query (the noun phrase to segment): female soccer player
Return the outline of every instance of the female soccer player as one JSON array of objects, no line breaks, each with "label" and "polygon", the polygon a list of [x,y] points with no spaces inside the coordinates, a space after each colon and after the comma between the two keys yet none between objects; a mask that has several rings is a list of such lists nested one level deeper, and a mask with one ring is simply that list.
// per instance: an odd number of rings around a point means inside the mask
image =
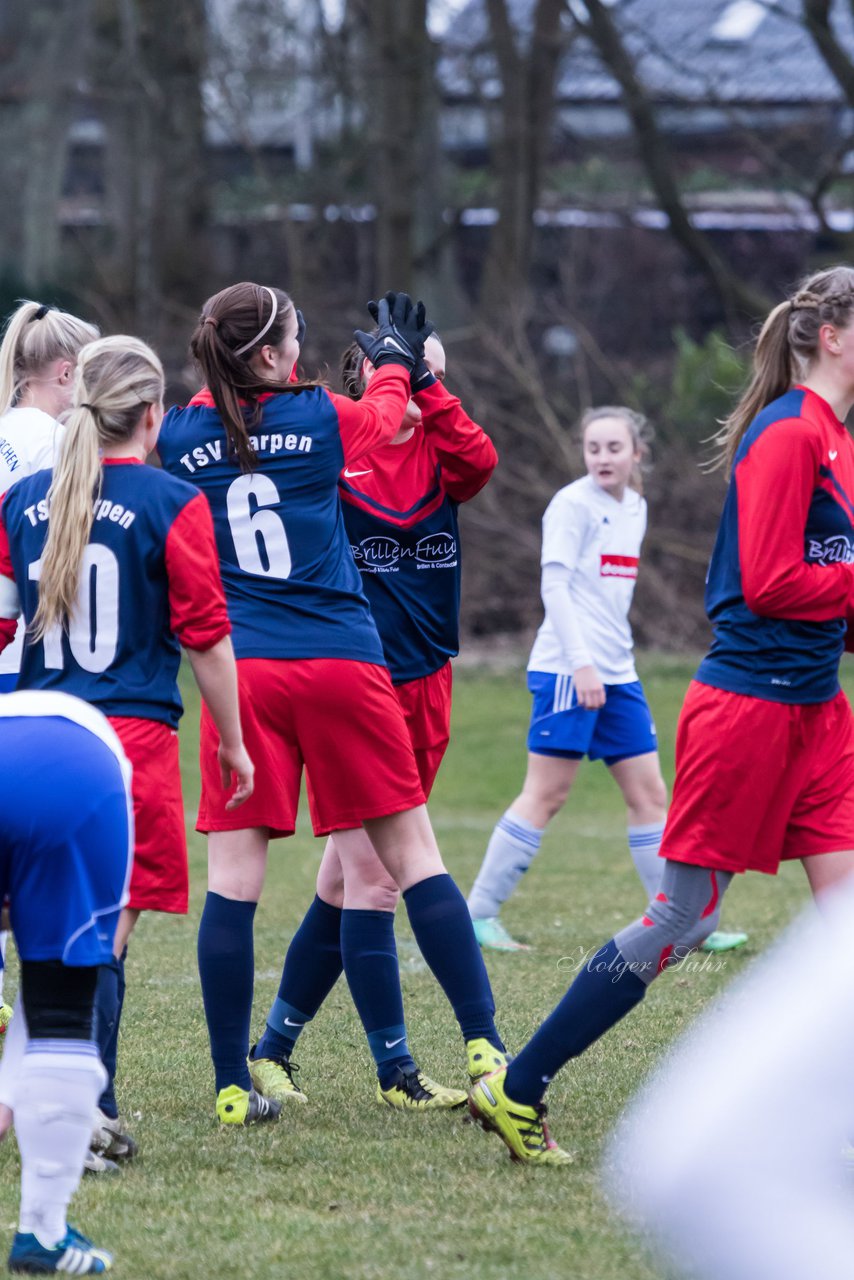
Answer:
[{"label": "female soccer player", "polygon": [[162,416],[163,370],[154,352],[135,338],[116,336],[90,343],[81,353],[74,384],[73,407],[57,466],[22,480],[9,491],[0,510],[0,646],[11,639],[20,611],[29,629],[20,678],[20,688],[72,691],[107,714],[132,765],[136,834],[130,896],[116,930],[114,959],[102,969],[98,994],[98,1036],[111,1081],[101,1100],[101,1145],[114,1156],[132,1155],[133,1145],[120,1131],[112,1081],[123,990],[123,952],[141,909],[187,913],[187,860],[176,729],[182,709],[176,681],[182,644],[218,729],[215,743],[226,790],[234,773],[239,783],[230,804],[238,804],[252,792],[252,767],[242,743],[233,655],[209,508],[195,487],[142,464],[156,442]]},{"label": "female soccer player", "polygon": [[209,834],[209,890],[199,932],[199,963],[216,1078],[217,1114],[224,1124],[256,1119],[248,1053],[253,986],[253,918],[262,887],[270,837],[292,835],[303,763],[311,780],[310,802],[316,835],[334,833],[342,863],[358,856],[363,823],[384,866],[402,891],[417,942],[453,1006],[472,1058],[502,1060],[491,992],[464,900],[444,868],[426,810],[412,744],[350,548],[337,491],[341,469],[359,470],[362,457],[398,433],[410,395],[410,377],[430,331],[421,308],[401,294],[381,301],[377,333],[356,336],[377,371],[358,403],[311,383],[289,381],[299,354],[299,320],[290,297],[279,289],[242,282],[207,301],[191,343],[208,385],[185,409],[169,411],[159,449],[165,469],[196,484],[210,497],[238,662],[242,716],[248,746],[263,781],[241,814],[229,813],[214,758],[210,722],[203,708],[201,747],[202,793],[198,827]]},{"label": "female soccer player", "polygon": [[[659,854],[666,813],[666,789],[661,774],[654,723],[635,669],[629,614],[647,520],[647,506],[640,490],[640,464],[648,452],[644,418],[626,407],[601,407],[587,411],[580,424],[587,475],[559,490],[546,510],[543,522],[541,593],[546,613],[528,662],[528,687],[533,696],[527,773],[522,791],[498,822],[468,900],[478,940],[483,947],[506,951],[527,949],[512,938],[498,915],[501,906],[512,894],[538,851],[546,826],[565,804],[583,758],[603,759],[621,791],[627,808],[629,850],[648,897],[657,891],[663,867]],[[745,942],[746,934],[713,936],[717,915],[705,920],[695,943],[704,941],[718,951]]]},{"label": "female soccer player", "polygon": [[[98,336],[97,328],[68,313],[33,301],[25,301],[8,317],[0,346],[0,497],[22,477],[53,464],[63,430],[56,420],[70,405],[73,373],[81,347]],[[16,688],[23,646],[23,626],[14,641],[0,657],[0,694]],[[2,1000],[6,931],[0,928],[0,1035],[4,1034],[12,1010]]]},{"label": "female soccer player", "polygon": [[758,339],[751,383],[727,422],[719,440],[732,474],[708,576],[706,603],[715,638],[687,694],[678,725],[675,790],[661,851],[666,860],[659,892],[643,915],[607,943],[576,978],[565,997],[511,1064],[472,1091],[470,1107],[486,1126],[495,1128],[518,1159],[552,1162],[563,1158],[545,1130],[541,1100],[549,1081],[566,1061],[579,1055],[642,999],[649,984],[679,953],[678,942],[715,911],[734,874],[752,869],[775,875],[781,860],[801,858],[813,894],[820,894],[854,871],[854,717],[838,682],[838,667],[854,605],[854,446],[843,424],[854,402],[854,269],[841,266],[815,274],[768,316]]},{"label": "female soccer player", "polygon": [[117,736],[100,712],[68,694],[21,691],[0,699],[0,895],[10,891],[13,928],[20,958],[20,991],[0,1066],[0,1138],[14,1122],[21,1159],[20,1219],[9,1257],[11,1272],[87,1275],[109,1271],[112,1257],[66,1223],[67,1206],[79,1183],[95,1119],[97,1099],[107,1080],[92,1030],[98,966],[109,962],[117,919],[126,894],[131,855],[130,769]]},{"label": "female soccer player", "polygon": [[[426,339],[424,365],[412,379],[418,390],[408,404],[397,435],[344,469],[339,479],[345,527],[408,728],[425,797],[429,796],[450,736],[451,658],[459,649],[460,558],[457,505],[472,498],[487,482],[498,460],[490,440],[443,386],[446,362],[443,344],[434,333]],[[267,1096],[297,1099],[290,1057],[302,1027],[315,1016],[346,963],[348,980],[377,1066],[379,1100],[395,1108],[421,1110],[463,1106],[466,1093],[436,1084],[416,1068],[407,1043],[394,933],[394,913],[400,894],[364,832],[343,861],[334,834],[328,840],[318,876],[317,894],[288,949],[280,988],[251,1069]],[[354,401],[360,400],[376,371],[356,342],[342,357],[343,387]]]}]

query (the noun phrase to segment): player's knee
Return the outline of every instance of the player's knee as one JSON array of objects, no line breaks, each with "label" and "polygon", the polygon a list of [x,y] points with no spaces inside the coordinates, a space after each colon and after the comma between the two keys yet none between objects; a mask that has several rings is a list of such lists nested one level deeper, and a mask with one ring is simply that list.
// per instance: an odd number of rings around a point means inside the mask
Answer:
[{"label": "player's knee", "polygon": [[648,906],[645,918],[651,920],[658,930],[658,937],[664,940],[666,945],[675,944],[695,931],[700,919],[700,910],[690,901],[674,898],[661,899],[663,895],[658,895]]},{"label": "player's knee", "polygon": [[364,893],[370,904],[369,909],[394,913],[398,904],[400,893],[397,885],[390,880],[386,883],[373,885],[365,888]]},{"label": "player's knee", "polygon": [[660,776],[635,782],[623,788],[623,793],[629,816],[630,823],[643,823],[664,822],[666,815],[668,798],[666,785]]},{"label": "player's knee", "polygon": [[333,907],[344,908],[344,881],[343,874],[340,869],[340,863],[333,868],[328,867],[325,862],[321,863],[316,882],[316,888],[317,896],[324,902]]},{"label": "player's knee", "polygon": [[522,794],[525,804],[526,811],[532,815],[532,820],[535,826],[543,828],[559,813],[566,801],[569,793],[569,787],[559,783],[547,785],[539,785],[535,788],[525,789]]},{"label": "player's knee", "polygon": [[21,997],[30,1040],[91,1040],[93,1036],[94,1007],[98,967],[68,967],[60,961],[21,961]]}]

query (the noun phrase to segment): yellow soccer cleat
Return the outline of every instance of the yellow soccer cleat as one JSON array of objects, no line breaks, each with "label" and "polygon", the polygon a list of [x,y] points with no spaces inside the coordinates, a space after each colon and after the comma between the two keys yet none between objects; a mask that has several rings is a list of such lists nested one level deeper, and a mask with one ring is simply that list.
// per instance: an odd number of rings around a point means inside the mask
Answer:
[{"label": "yellow soccer cleat", "polygon": [[573,1161],[571,1154],[560,1148],[551,1137],[545,1121],[546,1107],[542,1104],[534,1107],[517,1103],[506,1096],[503,1086],[507,1068],[505,1067],[479,1080],[469,1095],[469,1109],[472,1116],[485,1130],[496,1132],[509,1149],[513,1160],[530,1164],[565,1165]]},{"label": "yellow soccer cleat", "polygon": [[251,1079],[256,1090],[266,1098],[281,1104],[288,1102],[307,1103],[307,1097],[295,1083],[294,1074],[300,1067],[286,1059],[254,1058],[250,1055],[247,1061]]},{"label": "yellow soccer cleat", "polygon": [[281,1110],[281,1103],[264,1097],[253,1088],[245,1090],[233,1084],[219,1091],[216,1102],[216,1115],[221,1124],[238,1125],[246,1125],[278,1118]]},{"label": "yellow soccer cleat", "polygon": [[0,1039],[4,1036],[6,1032],[13,1015],[13,1010],[11,1006],[0,1002]]},{"label": "yellow soccer cleat", "polygon": [[409,1072],[399,1070],[395,1082],[386,1090],[377,1082],[377,1101],[397,1110],[451,1110],[465,1105],[467,1096],[464,1091],[441,1086],[416,1069]]},{"label": "yellow soccer cleat", "polygon": [[468,1065],[468,1072],[471,1084],[475,1085],[480,1079],[502,1067],[506,1067],[509,1060],[507,1055],[493,1046],[485,1037],[466,1042]]}]

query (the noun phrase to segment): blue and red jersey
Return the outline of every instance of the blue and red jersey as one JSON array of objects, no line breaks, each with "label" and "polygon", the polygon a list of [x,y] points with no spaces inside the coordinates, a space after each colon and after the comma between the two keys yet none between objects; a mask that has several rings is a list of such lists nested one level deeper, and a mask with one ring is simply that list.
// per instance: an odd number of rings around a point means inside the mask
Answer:
[{"label": "blue and red jersey", "polygon": [[739,444],[707,580],[706,607],[715,632],[711,649],[697,672],[698,681],[728,691],[790,704],[825,702],[838,692],[838,662],[846,642],[846,627],[854,612],[854,444],[827,402],[805,387],[796,387],[767,406],[755,419]]},{"label": "blue and red jersey", "polygon": [[486,484],[498,459],[489,437],[465,414],[458,399],[437,382],[414,397],[424,416],[408,439],[376,448],[342,471],[339,481],[346,530],[394,683],[404,683],[433,673],[459,651],[460,564],[458,505],[472,498]]},{"label": "blue and red jersey", "polygon": [[[93,505],[94,519],[81,570],[81,592],[68,627],[53,627],[35,644],[28,636],[18,688],[62,690],[98,707],[106,716],[151,719],[176,727],[183,709],[177,685],[181,646],[206,651],[230,631],[208,503],[193,486],[131,459],[104,459],[101,490]],[[4,603],[16,594],[24,617],[31,624],[38,606],[38,580],[49,520],[47,497],[53,472],[42,471],[20,481],[7,494],[0,508],[0,586]],[[0,646],[14,636],[15,621],[1,615],[15,610],[0,609]]]},{"label": "blue and red jersey", "polygon": [[199,487],[210,502],[236,657],[286,659],[341,658],[384,664],[383,651],[349,547],[338,494],[338,473],[398,431],[409,396],[409,375],[403,367],[389,364],[379,369],[366,396],[358,403],[315,386],[261,397],[261,422],[250,438],[258,461],[252,472],[242,473],[228,452],[226,433],[209,391],[203,390],[184,408],[171,409],[165,417],[157,449],[165,469]]}]

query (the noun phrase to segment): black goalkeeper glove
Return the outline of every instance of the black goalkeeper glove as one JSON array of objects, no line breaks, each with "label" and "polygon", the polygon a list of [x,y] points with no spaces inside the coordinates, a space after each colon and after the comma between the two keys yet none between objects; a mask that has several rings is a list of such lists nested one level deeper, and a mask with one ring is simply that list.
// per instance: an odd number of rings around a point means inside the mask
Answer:
[{"label": "black goalkeeper glove", "polygon": [[297,333],[296,338],[298,343],[302,348],[306,334],[306,324],[304,316],[300,309],[295,309],[295,314],[297,322]]},{"label": "black goalkeeper glove", "polygon": [[377,322],[376,333],[370,334],[357,329],[354,334],[356,341],[373,365],[378,368],[385,363],[398,363],[411,372],[423,357],[425,340],[433,330],[433,326],[427,320],[423,302],[413,303],[408,294],[388,292],[377,304],[369,304],[369,310]]},{"label": "black goalkeeper glove", "polygon": [[[410,386],[413,394],[435,384],[437,380],[435,376],[429,368],[423,354],[417,360],[410,373]],[[373,301],[368,301],[367,308],[375,322],[378,322],[379,312],[379,304]],[[386,300],[393,299],[394,294],[386,294]],[[434,331],[431,324],[430,332]],[[417,304],[423,308],[423,304]]]}]

